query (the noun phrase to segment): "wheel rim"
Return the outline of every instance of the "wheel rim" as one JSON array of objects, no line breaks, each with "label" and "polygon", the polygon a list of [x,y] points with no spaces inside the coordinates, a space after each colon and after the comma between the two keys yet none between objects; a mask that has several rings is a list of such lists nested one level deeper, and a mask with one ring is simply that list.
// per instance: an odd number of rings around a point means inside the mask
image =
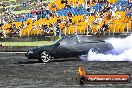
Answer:
[{"label": "wheel rim", "polygon": [[49,53],[50,52],[44,51],[41,53],[41,58],[42,62],[49,62],[51,59],[51,57]]}]

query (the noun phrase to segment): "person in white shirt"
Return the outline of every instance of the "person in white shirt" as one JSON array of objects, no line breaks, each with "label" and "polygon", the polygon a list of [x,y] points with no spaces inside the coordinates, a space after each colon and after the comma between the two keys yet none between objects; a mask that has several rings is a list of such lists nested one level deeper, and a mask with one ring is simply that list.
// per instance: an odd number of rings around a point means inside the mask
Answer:
[{"label": "person in white shirt", "polygon": [[116,17],[118,19],[122,18],[121,17],[119,13],[118,14]]},{"label": "person in white shirt", "polygon": [[117,7],[115,5],[113,9],[115,11],[117,11]]},{"label": "person in white shirt", "polygon": [[115,11],[113,10],[110,12],[112,13],[112,17],[115,17]]}]

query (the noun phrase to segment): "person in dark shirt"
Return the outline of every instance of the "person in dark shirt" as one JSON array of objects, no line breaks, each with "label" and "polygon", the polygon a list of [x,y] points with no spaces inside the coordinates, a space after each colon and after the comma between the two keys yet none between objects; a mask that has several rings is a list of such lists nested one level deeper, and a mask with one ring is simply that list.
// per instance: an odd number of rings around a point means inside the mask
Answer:
[{"label": "person in dark shirt", "polygon": [[102,29],[103,31],[107,31],[109,26],[105,21],[103,25],[102,24]]},{"label": "person in dark shirt", "polygon": [[47,32],[48,26],[47,24],[43,25],[45,24],[42,24],[42,28],[44,32]]},{"label": "person in dark shirt", "polygon": [[98,33],[96,34],[100,34],[103,35],[101,34],[105,35],[105,32],[108,30],[109,26],[105,21],[104,23],[100,29],[98,29]]},{"label": "person in dark shirt", "polygon": [[70,12],[66,13],[68,14],[68,17],[72,17],[72,13]]},{"label": "person in dark shirt", "polygon": [[56,36],[59,36],[60,34],[60,29],[59,25],[57,25],[56,30]]}]

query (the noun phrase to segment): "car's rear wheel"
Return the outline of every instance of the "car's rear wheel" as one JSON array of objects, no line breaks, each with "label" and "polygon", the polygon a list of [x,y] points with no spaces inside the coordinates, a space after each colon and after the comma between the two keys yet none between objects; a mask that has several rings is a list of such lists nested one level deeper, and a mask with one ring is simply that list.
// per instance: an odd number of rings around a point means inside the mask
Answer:
[{"label": "car's rear wheel", "polygon": [[45,63],[49,62],[51,60],[51,56],[49,52],[47,51],[42,51],[40,55],[39,61]]}]

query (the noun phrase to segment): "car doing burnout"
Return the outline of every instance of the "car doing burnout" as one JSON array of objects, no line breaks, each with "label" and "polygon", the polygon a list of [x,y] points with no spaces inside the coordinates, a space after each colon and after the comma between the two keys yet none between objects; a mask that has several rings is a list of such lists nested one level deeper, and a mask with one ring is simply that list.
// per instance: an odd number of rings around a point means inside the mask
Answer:
[{"label": "car doing burnout", "polygon": [[54,42],[53,44],[49,45],[36,47],[28,50],[26,54],[24,55],[29,59],[37,59],[41,62],[44,62],[45,63],[50,61],[51,59],[56,58],[60,58],[64,57],[62,58],[71,57],[78,57],[78,56],[87,54],[90,51],[88,50],[93,50],[91,51],[101,53],[106,52],[112,49],[113,48],[111,44],[107,42],[100,40],[94,40],[86,39],[82,39],[78,36],[67,36],[63,37]]}]

